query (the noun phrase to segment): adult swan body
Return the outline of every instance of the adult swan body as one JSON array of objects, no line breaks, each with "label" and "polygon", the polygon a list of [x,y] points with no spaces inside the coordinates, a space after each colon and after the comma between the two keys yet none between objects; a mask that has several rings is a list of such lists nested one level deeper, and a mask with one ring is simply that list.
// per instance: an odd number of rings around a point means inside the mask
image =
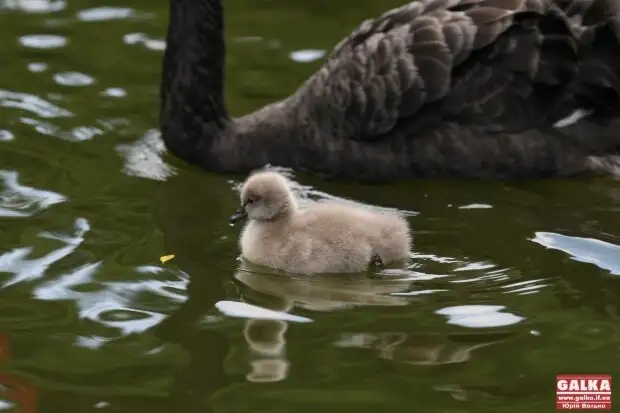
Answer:
[{"label": "adult swan body", "polygon": [[389,180],[412,178],[520,179],[569,176],[612,165],[620,145],[620,79],[620,61],[615,0],[566,1],[536,0],[419,0],[389,11],[378,18],[367,20],[336,46],[322,67],[291,96],[237,119],[229,118],[223,97],[225,44],[223,30],[223,12],[220,0],[170,0],[170,16],[163,70],[161,118],[162,135],[168,150],[187,162],[215,172],[244,172],[270,164],[342,178]]}]

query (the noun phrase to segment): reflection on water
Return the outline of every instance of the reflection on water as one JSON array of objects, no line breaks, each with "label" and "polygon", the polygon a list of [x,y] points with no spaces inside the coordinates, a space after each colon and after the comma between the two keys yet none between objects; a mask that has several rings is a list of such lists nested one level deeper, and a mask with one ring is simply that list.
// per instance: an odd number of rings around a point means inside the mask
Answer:
[{"label": "reflection on water", "polygon": [[[371,208],[397,209],[409,217],[416,241],[409,268],[372,276],[286,276],[250,266],[239,259],[238,232],[226,219],[238,206],[239,175],[220,176],[192,169],[165,153],[157,128],[158,89],[168,2],[122,0],[113,4],[67,0],[0,0],[0,31],[3,35],[3,63],[0,67],[0,369],[0,410],[34,413],[38,411],[207,412],[314,412],[321,409],[343,412],[420,410],[432,412],[475,411],[545,411],[552,402],[554,374],[561,371],[615,373],[620,336],[620,260],[620,193],[615,182],[604,180],[509,183],[455,182],[416,182],[365,186],[326,180],[287,171],[303,204],[331,197]],[[267,4],[245,0],[226,1],[228,52],[228,104],[237,115],[287,95],[321,64],[331,47],[362,20],[401,2],[351,1],[313,3],[277,0]],[[169,254],[176,257],[162,265],[157,258]]]},{"label": "reflection on water", "polygon": [[600,268],[607,270],[612,274],[616,275],[620,275],[620,246],[607,242],[592,238],[572,237],[554,233],[541,232],[537,232],[532,241],[551,249],[560,250],[570,255],[572,259],[582,262],[594,264]]}]

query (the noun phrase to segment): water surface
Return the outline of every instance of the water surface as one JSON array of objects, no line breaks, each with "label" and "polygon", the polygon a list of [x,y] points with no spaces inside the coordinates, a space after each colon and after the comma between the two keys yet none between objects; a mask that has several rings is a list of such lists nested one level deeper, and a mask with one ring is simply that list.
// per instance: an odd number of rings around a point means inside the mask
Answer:
[{"label": "water surface", "polygon": [[[157,129],[158,87],[167,11],[166,1],[126,0],[0,0],[0,242],[0,410],[16,412],[300,412],[495,412],[552,411],[556,373],[616,373],[620,365],[620,185],[609,179],[517,183],[419,182],[367,187],[294,174],[300,196],[310,199],[331,196],[407,212],[416,237],[411,268],[392,277],[286,278],[242,266],[235,241],[240,229],[228,225],[227,218],[236,207],[238,176],[220,176],[196,170],[161,152]],[[289,94],[320,65],[325,52],[364,18],[379,13],[398,1],[227,0],[228,79],[227,98],[232,113],[241,114]],[[159,256],[175,253],[175,259],[161,265]]]}]

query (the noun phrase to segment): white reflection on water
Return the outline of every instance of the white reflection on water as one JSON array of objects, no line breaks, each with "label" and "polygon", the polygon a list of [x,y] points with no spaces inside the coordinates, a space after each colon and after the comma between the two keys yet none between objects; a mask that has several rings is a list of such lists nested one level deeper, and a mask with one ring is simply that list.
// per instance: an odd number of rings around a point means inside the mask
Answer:
[{"label": "white reflection on water", "polygon": [[0,217],[28,217],[52,205],[65,201],[66,197],[60,194],[50,191],[33,188],[19,184],[18,179],[18,173],[14,171],[0,170],[0,178],[3,188],[0,194]]},{"label": "white reflection on water", "polygon": [[231,301],[220,301],[215,304],[216,308],[224,314],[231,317],[254,319],[261,320],[276,320],[301,323],[312,322],[312,320],[308,318],[294,315],[280,311],[276,311],[253,305],[241,302]]},{"label": "white reflection on water", "polygon": [[104,21],[120,19],[124,19],[132,17],[136,14],[135,10],[131,8],[113,7],[97,7],[95,8],[85,9],[78,12],[76,17],[80,20],[85,21]]},{"label": "white reflection on water", "polygon": [[140,139],[131,144],[119,144],[116,149],[125,159],[124,171],[127,175],[163,181],[174,174],[175,170],[163,161],[163,155],[166,150],[159,131],[155,129],[151,129]]},{"label": "white reflection on water", "polygon": [[64,47],[68,42],[67,38],[63,36],[58,35],[46,34],[33,34],[29,35],[20,36],[19,41],[23,46],[31,48],[44,49],[51,49]]},{"label": "white reflection on water", "polygon": [[117,87],[110,87],[102,91],[102,95],[112,97],[118,97],[118,98],[127,96],[127,92],[125,89]]},{"label": "white reflection on water", "polygon": [[[95,276],[103,265],[102,261],[85,264],[51,280],[38,285],[33,291],[33,296],[39,299],[56,301],[61,300],[70,300],[76,304],[81,319],[89,319],[106,326],[119,329],[123,335],[141,332],[159,323],[166,315],[153,311],[132,308],[136,296],[145,292],[150,292],[177,302],[185,301],[185,297],[173,291],[185,291],[187,280],[181,277],[174,281],[162,281],[150,279],[142,279],[136,282],[100,282],[95,280]],[[40,258],[30,260],[26,259],[33,251],[32,247],[17,248],[0,255],[0,273],[12,273],[13,277],[4,283],[4,288],[21,282],[42,279],[51,265],[72,253],[83,243],[86,233],[91,229],[88,220],[79,217],[74,224],[75,232],[71,235],[54,232],[40,232],[39,237],[61,241],[64,245]],[[76,344],[92,348],[98,347],[106,340],[99,337],[80,337]],[[159,271],[154,267],[138,267],[138,273],[155,273]],[[85,291],[79,287],[85,285],[99,287]]]},{"label": "white reflection on water", "polygon": [[46,118],[71,117],[72,113],[49,102],[44,100],[37,96],[25,93],[14,92],[0,89],[0,107],[11,107],[26,110],[32,112],[41,117]]},{"label": "white reflection on water", "polygon": [[75,222],[75,235],[71,237],[54,233],[43,232],[38,235],[43,238],[56,239],[65,243],[65,246],[55,250],[37,259],[28,260],[27,258],[32,252],[33,248],[27,247],[14,249],[0,255],[0,272],[13,273],[13,277],[3,284],[4,288],[25,281],[38,279],[43,277],[50,265],[56,262],[74,252],[84,239],[84,234],[90,230],[88,222],[83,218],[78,218]]},{"label": "white reflection on water", "polygon": [[58,73],[54,75],[54,80],[59,84],[65,86],[87,86],[95,83],[95,79],[89,75],[82,73],[73,71],[64,72]]},{"label": "white reflection on water", "polygon": [[[94,277],[104,264],[100,261],[81,266],[73,271],[37,287],[33,293],[36,298],[47,300],[70,300],[77,305],[80,318],[91,320],[106,326],[119,329],[122,335],[142,332],[156,325],[166,316],[154,311],[133,308],[135,297],[145,292],[153,292],[161,296],[165,295],[176,301],[184,301],[184,297],[172,294],[164,294],[170,289],[185,290],[187,281],[183,279],[175,281],[162,281],[145,279],[135,282],[97,282]],[[80,337],[76,344],[95,349],[108,340],[100,337]],[[79,291],[78,286],[97,283],[99,288],[94,291]]]},{"label": "white reflection on water", "polygon": [[0,0],[0,9],[6,8],[7,9],[19,10],[23,12],[32,13],[47,13],[60,11],[66,8],[67,3],[66,0]]},{"label": "white reflection on water", "polygon": [[8,130],[6,130],[0,129],[0,141],[9,141],[14,140],[14,136],[13,133]]},{"label": "white reflection on water", "polygon": [[507,312],[502,311],[506,307],[497,305],[463,305],[459,306],[447,307],[436,311],[437,314],[448,316],[448,324],[471,328],[480,328],[501,327],[516,324],[524,320],[524,318]]},{"label": "white reflection on water", "polygon": [[60,138],[68,141],[77,142],[89,140],[97,136],[103,135],[104,131],[96,127],[90,126],[78,126],[68,131],[64,131],[57,126],[51,123],[31,118],[23,117],[20,119],[23,124],[33,126],[36,131],[41,134]]},{"label": "white reflection on water", "polygon": [[36,62],[32,62],[27,65],[28,70],[34,73],[42,72],[46,70],[47,70],[48,66],[46,63]]},{"label": "white reflection on water", "polygon": [[315,61],[320,59],[325,56],[326,52],[325,50],[313,49],[305,49],[303,50],[299,50],[291,52],[289,56],[292,60],[301,63],[306,63]]},{"label": "white reflection on water", "polygon": [[17,411],[16,406],[17,408],[16,404],[11,402],[7,400],[0,400],[0,411],[6,411],[8,412]]},{"label": "white reflection on water", "polygon": [[150,38],[149,36],[143,33],[129,33],[124,35],[123,39],[126,44],[132,45],[136,44],[140,44],[144,46],[148,49],[156,51],[161,51],[165,50],[166,46],[166,42],[163,40]]},{"label": "white reflection on water", "polygon": [[464,206],[459,206],[458,209],[487,209],[492,208],[492,205],[487,204],[473,203],[474,204],[462,205]]},{"label": "white reflection on water", "polygon": [[612,274],[616,275],[620,275],[620,246],[593,238],[585,238],[565,235],[549,232],[536,232],[535,237],[530,240],[547,248],[553,249],[565,252],[575,261],[593,264],[602,269],[607,270]]}]

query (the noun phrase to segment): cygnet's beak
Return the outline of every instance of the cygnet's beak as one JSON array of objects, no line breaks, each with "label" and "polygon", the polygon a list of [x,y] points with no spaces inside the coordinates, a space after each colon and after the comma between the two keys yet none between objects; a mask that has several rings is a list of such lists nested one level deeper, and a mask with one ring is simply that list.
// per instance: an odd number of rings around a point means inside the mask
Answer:
[{"label": "cygnet's beak", "polygon": [[230,215],[229,221],[232,225],[233,224],[246,219],[248,215],[247,212],[243,206],[242,205],[231,217]]}]

